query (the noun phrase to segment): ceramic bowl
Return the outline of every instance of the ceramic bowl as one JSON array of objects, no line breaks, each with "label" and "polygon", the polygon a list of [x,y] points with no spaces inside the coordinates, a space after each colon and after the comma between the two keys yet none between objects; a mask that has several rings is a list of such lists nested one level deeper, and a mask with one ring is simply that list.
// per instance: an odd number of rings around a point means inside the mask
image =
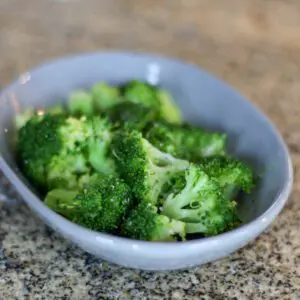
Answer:
[{"label": "ceramic bowl", "polygon": [[[83,249],[105,260],[127,267],[149,270],[167,270],[185,268],[203,264],[226,256],[249,243],[265,230],[284,207],[292,187],[293,175],[290,157],[286,146],[280,134],[266,117],[247,100],[223,82],[195,66],[176,60],[150,54],[115,52],[99,52],[66,57],[40,66],[23,74],[2,92],[0,98],[0,168],[23,198],[28,205],[44,222]],[[225,131],[229,134],[228,152],[250,163],[260,178],[257,188],[251,195],[240,200],[238,209],[243,225],[236,229],[218,236],[174,243],[151,242],[133,240],[88,230],[69,221],[45,206],[26,179],[18,169],[12,148],[13,122],[15,114],[26,107],[46,107],[65,101],[70,92],[78,88],[88,88],[94,83],[104,80],[114,84],[121,84],[132,79],[146,80],[153,84],[159,84],[170,92],[181,109],[184,118],[189,122],[206,128]]]}]

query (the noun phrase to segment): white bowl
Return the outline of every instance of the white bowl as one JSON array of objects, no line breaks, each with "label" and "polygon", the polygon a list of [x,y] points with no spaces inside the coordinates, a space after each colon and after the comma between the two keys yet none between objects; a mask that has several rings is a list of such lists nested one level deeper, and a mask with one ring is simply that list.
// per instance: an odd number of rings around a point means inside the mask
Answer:
[{"label": "white bowl", "polygon": [[[106,260],[123,266],[148,270],[166,270],[190,267],[219,259],[244,246],[266,229],[282,209],[291,191],[293,175],[290,157],[287,148],[277,130],[263,114],[226,84],[194,66],[175,60],[147,54],[111,52],[113,53],[101,53],[85,54],[64,58],[41,66],[22,75],[18,80],[3,91],[0,97],[0,168],[22,196],[31,209],[37,213],[47,224],[78,245],[83,249]],[[138,241],[88,230],[69,221],[48,208],[39,198],[17,167],[11,144],[14,116],[21,108],[34,106],[47,107],[65,100],[70,92],[77,88],[89,88],[93,83],[103,80],[113,83],[123,83],[132,79],[141,79],[160,84],[171,92],[182,111],[184,118],[192,123],[213,129],[223,130],[229,134],[229,152],[250,162],[257,174],[262,174],[259,183],[253,194],[240,200],[239,205],[239,213],[244,223],[239,228],[217,236],[183,242],[165,243]]]}]

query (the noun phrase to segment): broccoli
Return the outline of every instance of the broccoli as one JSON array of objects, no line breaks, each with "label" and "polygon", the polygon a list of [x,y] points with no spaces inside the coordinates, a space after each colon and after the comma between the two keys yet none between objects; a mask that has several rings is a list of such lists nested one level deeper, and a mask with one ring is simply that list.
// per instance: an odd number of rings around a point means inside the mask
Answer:
[{"label": "broccoli", "polygon": [[64,106],[61,104],[56,104],[56,105],[49,107],[47,107],[46,112],[47,114],[56,115],[61,115],[61,114],[63,115],[67,113]]},{"label": "broccoli", "polygon": [[[209,236],[221,233],[227,229],[229,224],[236,220],[235,206],[235,202],[224,198],[218,182],[208,176],[200,166],[193,164],[191,164],[189,168],[185,173],[185,177],[186,183],[183,189],[177,194],[169,194],[164,203],[163,202],[162,214],[174,219],[182,221],[187,223],[187,233],[198,232]],[[188,225],[190,223],[195,225]]]},{"label": "broccoli", "polygon": [[45,187],[47,179],[47,168],[53,157],[59,154],[61,147],[61,141],[58,137],[58,128],[64,125],[65,118],[60,115],[53,116],[49,115],[39,116],[41,115],[35,115],[29,119],[23,127],[21,127],[18,133],[18,149],[21,165],[27,176],[35,182],[38,186]]},{"label": "broccoli", "polygon": [[[88,120],[86,117],[76,118],[58,114],[47,114],[43,115],[35,115],[19,130],[17,147],[22,168],[25,173],[41,190],[45,190],[63,186],[68,189],[72,189],[77,186],[78,177],[89,171],[92,167],[100,171],[107,167],[107,165],[112,166],[111,172],[115,172],[113,168],[114,164],[113,160],[109,158],[108,150],[110,142],[109,135],[109,123],[98,116]],[[106,168],[104,173],[108,173]]]},{"label": "broccoli", "polygon": [[102,112],[106,112],[105,111],[123,100],[120,94],[118,87],[111,86],[104,82],[99,82],[101,83],[95,84],[92,88],[92,94],[94,102],[96,108]]},{"label": "broccoli", "polygon": [[[22,127],[33,117],[38,115],[41,116],[45,114],[45,113],[44,109],[40,109],[26,108],[24,111],[17,114],[15,120],[15,126],[16,130],[18,130]],[[46,110],[48,115],[61,114],[65,114],[65,110],[63,106],[64,105],[58,104],[51,107],[48,107]]]},{"label": "broccoli", "polygon": [[204,131],[198,128],[186,124],[182,126],[173,124],[168,124],[164,122],[157,122],[145,133],[145,137],[156,147],[165,152],[182,159],[186,159],[194,162],[198,162],[204,157],[219,155],[224,155],[225,151],[226,135],[219,133],[212,133]]},{"label": "broccoli", "polygon": [[90,186],[82,191],[81,192],[67,191],[63,189],[56,189],[49,192],[46,197],[45,200],[46,205],[65,217],[78,224],[93,230],[110,233],[115,233],[119,225],[131,204],[131,193],[129,188],[123,181],[112,176],[107,176],[98,181],[96,185]]},{"label": "broccoli", "polygon": [[33,109],[25,109],[22,113],[18,113],[16,116],[15,123],[17,131],[18,130],[24,126],[35,114],[36,116],[36,111]]},{"label": "broccoli", "polygon": [[170,123],[176,124],[180,124],[182,123],[182,119],[181,112],[177,106],[169,93],[164,90],[160,89],[157,92],[159,103],[160,114],[161,118],[165,120]]},{"label": "broccoli", "polygon": [[62,152],[57,155],[54,155],[49,162],[45,167],[46,176],[47,184],[48,189],[58,188],[62,188],[66,187],[69,189],[75,189],[78,185],[78,176],[85,173],[89,171],[89,168],[86,159],[83,154],[74,152],[75,153],[66,153]]},{"label": "broccoli", "polygon": [[115,165],[113,160],[110,154],[110,148],[112,137],[112,125],[107,118],[94,117],[90,121],[92,129],[94,133],[92,137],[88,141],[89,147],[88,145],[89,151],[88,149],[89,157],[89,162],[94,169],[99,172],[105,174],[111,174],[115,173]]},{"label": "broccoli", "polygon": [[163,204],[165,200],[169,194],[176,194],[180,192],[184,187],[186,183],[185,178],[185,173],[186,172],[183,171],[179,172],[175,175],[167,182],[163,185],[162,190],[159,196],[159,204]]},{"label": "broccoli", "polygon": [[170,94],[169,94],[164,90],[141,81],[133,80],[126,84],[123,88],[123,92],[124,98],[129,102],[144,104],[143,105],[158,111],[160,118],[170,123],[182,123],[182,119],[181,114],[179,109],[174,102]]},{"label": "broccoli", "polygon": [[137,131],[123,131],[125,130],[117,132],[112,143],[112,151],[119,169],[121,175],[132,189],[135,196],[139,199],[143,199],[155,203],[165,184],[167,182],[180,171],[186,169],[190,163],[186,161],[178,159],[166,153],[160,151],[143,138],[141,133]]},{"label": "broccoli", "polygon": [[160,87],[137,80],[133,80],[120,87],[113,86],[103,82],[96,84],[88,91],[78,90],[70,94],[66,107],[59,105],[42,109],[28,109],[16,116],[15,125],[17,130],[16,145],[19,164],[24,173],[44,197],[46,205],[69,220],[93,230],[120,235],[134,239],[150,241],[169,241],[184,240],[194,234],[212,236],[233,229],[241,223],[237,215],[236,198],[239,191],[250,193],[255,185],[252,170],[245,163],[229,156],[226,152],[227,135],[223,133],[210,132],[185,123],[180,111],[171,95]]},{"label": "broccoli", "polygon": [[146,83],[140,81],[134,80],[126,84],[123,88],[123,93],[125,100],[135,103],[140,103],[148,107],[153,107],[157,108],[159,105],[159,101],[157,96],[156,89],[152,86]]},{"label": "broccoli", "polygon": [[247,193],[250,193],[254,186],[254,178],[252,170],[244,163],[240,161],[230,157],[218,156],[219,157],[207,158],[201,161],[201,167],[210,177],[215,179],[223,189],[223,194],[227,199],[232,198],[236,195],[236,192],[240,189]]},{"label": "broccoli", "polygon": [[72,207],[74,201],[79,193],[75,190],[67,190],[62,188],[60,189],[56,189],[50,190],[47,194],[44,201],[46,205],[50,208],[63,216],[67,216],[71,221],[74,217],[75,212],[76,214],[76,210],[71,208],[71,205]]},{"label": "broccoli", "polygon": [[[78,190],[80,191],[89,187],[89,186],[93,186],[98,184],[98,182],[102,180],[103,177],[108,176],[97,172],[98,171],[91,170],[93,171],[87,172],[78,177]],[[118,177],[118,174],[115,174],[114,173],[115,177]],[[112,176],[113,174],[109,174],[110,175]]]},{"label": "broccoli", "polygon": [[78,116],[83,116],[81,115],[88,116],[92,116],[94,113],[93,100],[92,96],[88,93],[84,91],[78,90],[80,91],[73,92],[70,96],[68,100],[68,109],[71,115]]},{"label": "broccoli", "polygon": [[107,111],[107,115],[111,121],[115,124],[115,127],[121,127],[125,125],[129,128],[136,129],[142,131],[149,125],[160,118],[157,109],[153,109],[146,106],[140,103],[127,102],[123,102],[114,106]]},{"label": "broccoli", "polygon": [[126,237],[129,237],[134,239],[150,241],[172,241],[177,240],[178,235],[183,241],[185,238],[185,223],[180,221],[170,219],[163,215],[158,214],[158,210],[156,206],[150,203],[142,202],[130,212],[123,225],[121,230],[121,234]]}]

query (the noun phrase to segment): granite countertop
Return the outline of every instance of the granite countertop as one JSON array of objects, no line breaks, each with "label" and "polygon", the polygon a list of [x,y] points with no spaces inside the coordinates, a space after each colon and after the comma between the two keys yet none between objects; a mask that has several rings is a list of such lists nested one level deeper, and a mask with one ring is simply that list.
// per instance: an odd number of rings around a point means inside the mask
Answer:
[{"label": "granite countertop", "polygon": [[142,50],[170,55],[196,63],[224,79],[253,101],[275,122],[290,148],[295,170],[295,185],[289,201],[284,210],[268,230],[248,246],[225,259],[186,271],[160,272],[148,272],[126,269],[106,263],[81,251],[45,227],[18,198],[2,176],[0,189],[6,191],[0,200],[7,200],[0,210],[0,300],[23,299],[213,299],[300,299],[300,175],[299,171],[300,163],[300,5],[298,0],[232,0],[228,1],[168,0],[126,0],[122,1],[112,0],[93,1],[87,0],[0,0],[0,88],[28,68],[49,59],[74,52],[116,48]]}]

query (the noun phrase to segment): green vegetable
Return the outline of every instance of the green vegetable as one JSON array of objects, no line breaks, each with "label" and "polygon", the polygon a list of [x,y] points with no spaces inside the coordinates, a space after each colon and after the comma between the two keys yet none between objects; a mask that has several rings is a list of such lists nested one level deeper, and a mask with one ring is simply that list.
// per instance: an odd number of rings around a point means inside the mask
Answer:
[{"label": "green vegetable", "polygon": [[227,135],[223,133],[211,132],[184,123],[180,110],[170,93],[163,89],[138,80],[133,80],[120,87],[103,82],[96,84],[89,91],[77,90],[70,94],[65,108],[62,104],[43,109],[30,108],[17,115],[15,122],[17,133],[15,138],[19,165],[29,180],[45,197],[46,205],[66,218],[89,229],[119,235],[133,239],[149,241],[181,241],[190,238],[190,234],[213,236],[233,229],[240,225],[236,205],[240,191],[250,193],[255,186],[254,173],[243,161],[229,156],[226,150]]},{"label": "green vegetable", "polygon": [[88,142],[88,150],[89,156],[88,158],[89,162],[94,169],[100,173],[107,174],[105,175],[115,173],[115,166],[114,161],[111,157],[110,152],[110,146],[112,139],[112,124],[105,118],[96,117],[90,120],[91,127],[94,133],[92,137]]},{"label": "green vegetable", "polygon": [[181,113],[179,109],[172,98],[170,94],[163,90],[146,83],[134,80],[125,85],[123,93],[126,101],[141,104],[157,111],[161,119],[162,119],[170,123],[180,124],[182,121]]},{"label": "green vegetable", "polygon": [[131,203],[131,195],[129,187],[121,180],[110,176],[108,177],[104,177],[95,186],[91,186],[81,192],[67,191],[63,189],[56,189],[49,192],[44,203],[57,212],[78,224],[94,230],[102,231],[111,233],[116,231]]},{"label": "green vegetable", "polygon": [[178,107],[174,102],[173,98],[171,96],[167,91],[163,90],[158,90],[157,95],[158,95],[160,114],[162,119],[163,119],[170,123],[177,124],[181,124],[182,122],[182,118],[181,113]]},{"label": "green vegetable", "polygon": [[16,116],[15,123],[17,131],[18,130],[24,126],[35,114],[36,116],[36,111],[34,109],[28,108],[30,109],[26,108],[22,113],[18,113]]},{"label": "green vegetable", "polygon": [[240,161],[233,158],[227,157],[222,157],[221,156],[208,159],[207,158],[201,161],[201,166],[206,173],[212,178],[217,181],[219,185],[223,188],[223,193],[226,198],[231,198],[235,196],[237,191],[242,190],[247,193],[250,193],[254,186],[254,178],[252,170],[244,163]]},{"label": "green vegetable", "polygon": [[175,175],[188,167],[189,163],[188,161],[178,159],[166,153],[162,152],[150,144],[147,140],[143,138],[141,133],[137,131],[129,131],[125,132],[124,130],[116,134],[113,141],[113,153],[120,173],[132,189],[135,196],[139,199],[143,199],[149,202],[156,203],[165,183],[166,183]]},{"label": "green vegetable", "polygon": [[96,117],[89,119],[85,117],[77,118],[56,114],[46,114],[41,116],[36,115],[29,120],[18,132],[18,152],[23,170],[28,177],[39,187],[44,190],[62,187],[72,189],[78,186],[78,177],[85,173],[89,172],[91,168],[106,174],[114,171],[114,162],[109,156],[109,147],[111,139],[110,125],[106,119]]},{"label": "green vegetable", "polygon": [[46,109],[47,113],[47,114],[54,115],[61,115],[66,113],[65,109],[62,104],[59,104],[55,105]]},{"label": "green vegetable", "polygon": [[103,112],[110,108],[118,103],[120,103],[122,100],[119,89],[116,87],[111,86],[104,82],[100,82],[102,83],[95,84],[92,88],[92,97],[93,97],[96,108]]},{"label": "green vegetable", "polygon": [[112,107],[106,112],[110,120],[114,123],[116,127],[121,127],[126,124],[127,128],[138,129],[136,130],[142,131],[149,126],[154,122],[160,118],[159,113],[156,109],[149,108],[143,104],[139,103],[127,102],[122,102]]},{"label": "green vegetable", "polygon": [[204,157],[208,157],[218,155],[224,155],[225,151],[226,135],[219,133],[212,133],[204,131],[198,128],[187,125],[182,126],[173,124],[173,125],[162,122],[156,122],[148,131],[145,136],[154,146],[165,152],[180,158],[196,162],[201,160]]},{"label": "green vegetable", "polygon": [[[104,178],[102,177],[109,176],[100,173],[96,171],[92,170],[92,171],[85,173],[78,177],[78,190],[82,190],[88,188],[88,187],[97,185],[99,181],[100,181]],[[118,175],[119,174],[113,173],[116,177],[117,179]]]},{"label": "green vegetable", "polygon": [[134,80],[125,85],[123,93],[124,95],[125,100],[129,101],[130,102],[142,104],[148,107],[153,107],[157,108],[159,104],[159,102],[155,88],[150,85],[146,83]]},{"label": "green vegetable", "polygon": [[87,92],[83,91],[76,91],[70,95],[68,102],[68,108],[71,115],[80,116],[91,116],[94,114],[93,99],[91,95]]},{"label": "green vegetable", "polygon": [[165,200],[163,204],[162,214],[174,219],[193,224],[194,225],[187,225],[187,233],[193,233],[196,226],[198,233],[202,233],[206,235],[215,235],[225,231],[229,223],[236,221],[235,208],[235,202],[224,198],[222,194],[222,190],[218,184],[218,182],[208,176],[200,166],[194,165],[192,164],[186,172],[185,177],[186,184],[180,192],[176,194],[170,194]]},{"label": "green vegetable", "polygon": [[136,208],[132,210],[127,218],[124,223],[122,230],[123,235],[134,239],[152,241],[176,241],[178,235],[183,241],[185,238],[185,223],[180,221],[169,219],[168,217],[158,214],[158,210],[156,206],[150,203],[146,203],[142,202]]}]

